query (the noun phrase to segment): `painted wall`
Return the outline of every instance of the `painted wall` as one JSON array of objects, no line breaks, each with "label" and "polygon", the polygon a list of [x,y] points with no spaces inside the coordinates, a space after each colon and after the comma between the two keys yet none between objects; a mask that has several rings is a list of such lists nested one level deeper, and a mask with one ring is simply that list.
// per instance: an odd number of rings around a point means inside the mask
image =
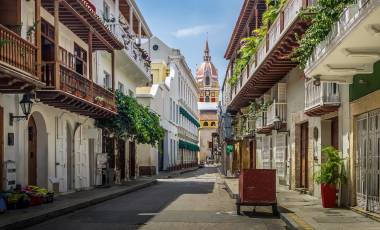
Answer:
[{"label": "painted wall", "polygon": [[363,74],[355,75],[353,78],[353,82],[350,86],[350,102],[354,101],[370,93],[380,89],[380,61],[379,61],[374,64],[373,69],[374,67],[374,72],[371,74]]}]

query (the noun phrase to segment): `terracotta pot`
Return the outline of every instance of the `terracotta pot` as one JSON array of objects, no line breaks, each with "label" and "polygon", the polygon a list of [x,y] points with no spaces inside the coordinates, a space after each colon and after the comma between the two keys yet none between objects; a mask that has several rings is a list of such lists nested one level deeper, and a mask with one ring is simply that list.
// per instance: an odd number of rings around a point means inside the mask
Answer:
[{"label": "terracotta pot", "polygon": [[336,191],[337,193],[336,185],[332,184],[321,184],[322,205],[325,208],[335,208],[336,206]]}]

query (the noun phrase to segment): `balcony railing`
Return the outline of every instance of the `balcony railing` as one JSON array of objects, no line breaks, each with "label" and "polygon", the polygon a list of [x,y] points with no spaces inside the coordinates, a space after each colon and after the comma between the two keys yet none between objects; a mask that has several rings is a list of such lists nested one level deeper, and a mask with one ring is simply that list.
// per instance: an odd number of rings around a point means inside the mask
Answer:
[{"label": "balcony railing", "polygon": [[366,15],[367,11],[366,11],[372,3],[373,5],[376,0],[356,0],[355,3],[347,7],[343,12],[340,19],[337,23],[333,25],[330,32],[325,39],[325,40],[320,43],[314,50],[306,65],[305,72],[306,72],[319,62],[316,61],[329,52],[330,46],[334,47],[336,42],[335,41],[340,41],[344,35],[349,31],[351,31],[354,24],[360,21],[359,18]]},{"label": "balcony railing", "polygon": [[[285,5],[280,11],[279,15],[269,29],[267,35],[259,45],[256,53],[252,57],[248,64],[249,66],[249,76],[251,76],[255,73],[257,69],[265,60],[274,48],[280,41],[285,33],[291,28],[294,21],[300,13],[302,9],[311,5],[315,4],[316,0],[289,0]],[[243,83],[241,87],[238,83],[236,93],[233,94],[231,102],[232,102],[234,98],[244,86],[246,82]],[[283,20],[280,18],[283,17]]]},{"label": "balcony railing", "polygon": [[279,103],[274,101],[268,108],[266,114],[267,112],[267,121],[266,126],[270,126],[274,124],[275,119],[279,118],[281,122],[286,123],[287,113],[286,106],[287,108],[287,103]]},{"label": "balcony railing", "polygon": [[320,85],[315,85],[313,81],[309,81],[305,83],[305,111],[309,110],[316,107],[331,106],[339,106],[340,102],[339,85],[335,83],[327,82],[323,82],[322,81]]},{"label": "balcony railing", "polygon": [[255,124],[256,131],[257,130],[259,130],[265,127],[267,122],[267,114],[266,112],[262,112],[260,116],[258,117],[257,118]]},{"label": "balcony railing", "polygon": [[93,103],[113,111],[116,111],[114,96],[112,92],[98,85],[94,82],[82,75],[76,72],[71,64],[72,62],[68,60],[73,60],[74,55],[60,48],[61,57],[67,57],[67,60],[62,60],[60,64],[59,84],[61,85],[57,88],[56,83],[55,68],[56,62],[44,62],[42,66],[42,80],[46,85],[49,88],[58,89],[82,99],[87,101]]},{"label": "balcony railing", "polygon": [[141,71],[146,75],[149,80],[151,79],[151,70],[149,57],[147,52],[138,46],[135,42],[135,36],[132,34],[118,22],[111,22],[106,24],[109,28],[114,34],[124,45],[124,50],[127,54],[136,64]]},{"label": "balcony railing", "polygon": [[25,72],[34,78],[38,79],[38,76],[36,76],[36,57],[37,47],[20,37],[19,35],[0,24],[0,61]]}]

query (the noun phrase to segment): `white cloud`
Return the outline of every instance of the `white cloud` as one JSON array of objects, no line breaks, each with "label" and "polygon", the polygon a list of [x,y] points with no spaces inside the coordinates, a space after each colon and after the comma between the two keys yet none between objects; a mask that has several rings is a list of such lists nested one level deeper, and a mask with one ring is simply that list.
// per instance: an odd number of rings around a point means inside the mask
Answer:
[{"label": "white cloud", "polygon": [[217,27],[217,25],[199,25],[195,26],[186,28],[179,29],[174,32],[171,34],[178,38],[194,36],[197,36],[201,34],[204,34]]}]

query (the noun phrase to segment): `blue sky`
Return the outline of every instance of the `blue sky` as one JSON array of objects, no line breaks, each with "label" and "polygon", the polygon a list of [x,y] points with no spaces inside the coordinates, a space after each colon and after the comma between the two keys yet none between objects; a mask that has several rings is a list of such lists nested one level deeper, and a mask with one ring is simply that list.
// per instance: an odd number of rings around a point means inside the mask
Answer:
[{"label": "blue sky", "polygon": [[227,62],[223,57],[244,0],[136,0],[139,7],[153,34],[161,39],[171,47],[180,49],[185,58],[194,75],[196,65],[203,61],[203,52],[207,32],[213,62],[219,70],[219,79],[221,84],[225,74]]}]

